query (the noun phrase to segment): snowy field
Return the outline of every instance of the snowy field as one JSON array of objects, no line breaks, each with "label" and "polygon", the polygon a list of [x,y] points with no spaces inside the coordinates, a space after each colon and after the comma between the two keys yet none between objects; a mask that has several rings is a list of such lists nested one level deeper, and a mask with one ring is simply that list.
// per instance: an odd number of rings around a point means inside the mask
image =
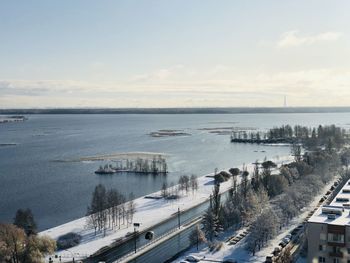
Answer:
[{"label": "snowy field", "polygon": [[[141,197],[134,200],[136,211],[134,215],[133,222],[141,223],[139,230],[140,232],[160,223],[177,213],[179,207],[181,211],[187,210],[197,205],[202,203],[207,200],[212,192],[214,183],[214,178],[203,176],[198,178],[198,190],[193,193],[189,190],[188,195],[184,193],[178,200],[172,201],[161,199],[148,199]],[[71,260],[73,256],[77,259],[81,259],[89,256],[102,248],[111,244],[117,240],[125,238],[126,234],[133,231],[133,225],[125,226],[116,230],[108,229],[104,237],[102,232],[94,236],[94,229],[87,227],[87,216],[53,228],[41,232],[40,235],[47,235],[54,239],[56,239],[62,235],[72,232],[77,233],[82,236],[82,240],[80,244],[67,250],[59,251],[55,254],[62,257],[62,262]],[[278,159],[272,160],[278,164],[287,163],[294,158],[290,156],[280,157]],[[220,188],[221,192],[227,191],[232,185],[232,181],[228,180],[227,182],[221,183]],[[247,166],[247,170],[252,174],[254,166],[251,164]],[[161,195],[161,191],[151,194],[152,196]]]}]

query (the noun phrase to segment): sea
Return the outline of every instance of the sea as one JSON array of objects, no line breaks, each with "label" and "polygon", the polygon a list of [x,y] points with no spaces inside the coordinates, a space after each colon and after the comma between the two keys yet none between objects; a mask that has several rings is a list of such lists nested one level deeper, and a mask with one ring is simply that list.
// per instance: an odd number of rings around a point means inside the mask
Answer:
[{"label": "sea", "polygon": [[[350,128],[350,113],[276,113],[262,114],[80,114],[62,114],[24,115],[28,118],[25,122],[0,123],[0,222],[12,222],[17,209],[31,208],[40,231],[85,216],[95,185],[102,184],[108,189],[114,188],[126,196],[132,193],[136,197],[146,195],[160,190],[164,182],[168,184],[177,183],[180,176],[193,174],[199,176],[214,172],[216,168],[220,170],[267,159],[290,155],[289,145],[260,145],[231,143],[229,132],[231,128],[238,130],[265,130],[269,128],[286,124],[294,125],[298,124],[313,127],[326,124],[334,124],[346,128]],[[151,152],[165,154],[170,173],[163,175],[123,173],[109,175],[98,175],[93,172],[101,165],[111,163],[107,161],[73,161],[85,157],[128,152]],[[179,130],[189,135],[179,136],[151,137],[150,133],[159,130]],[[214,129],[224,134],[213,133]]]}]

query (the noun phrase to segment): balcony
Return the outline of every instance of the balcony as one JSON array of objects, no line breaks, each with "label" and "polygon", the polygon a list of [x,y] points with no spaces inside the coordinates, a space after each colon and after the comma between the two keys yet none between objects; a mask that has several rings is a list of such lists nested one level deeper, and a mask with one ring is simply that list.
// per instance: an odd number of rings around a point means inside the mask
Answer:
[{"label": "balcony", "polygon": [[329,246],[345,247],[345,243],[344,241],[340,241],[328,240],[327,243]]},{"label": "balcony", "polygon": [[337,251],[339,252],[330,252],[329,255],[330,257],[343,258],[343,252]]}]

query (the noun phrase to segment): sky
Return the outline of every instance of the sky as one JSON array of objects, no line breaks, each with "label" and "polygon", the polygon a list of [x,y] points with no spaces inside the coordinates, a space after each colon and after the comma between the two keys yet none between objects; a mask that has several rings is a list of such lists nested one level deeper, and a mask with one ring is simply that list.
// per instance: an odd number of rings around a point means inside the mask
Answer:
[{"label": "sky", "polygon": [[171,107],[282,107],[286,96],[288,106],[350,106],[350,1],[300,0],[219,0],[136,0],[95,1],[85,0],[26,0],[0,0],[0,108],[49,108],[94,107],[98,108]]}]

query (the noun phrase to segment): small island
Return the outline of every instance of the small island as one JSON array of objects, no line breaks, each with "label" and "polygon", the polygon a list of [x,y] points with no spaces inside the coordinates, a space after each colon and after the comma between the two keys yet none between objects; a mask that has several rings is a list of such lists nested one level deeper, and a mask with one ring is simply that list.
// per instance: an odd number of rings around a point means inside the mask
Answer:
[{"label": "small island", "polygon": [[23,122],[27,120],[28,119],[24,116],[20,115],[14,115],[12,116],[0,116],[0,124],[3,123],[22,122]]},{"label": "small island", "polygon": [[280,127],[275,127],[268,130],[264,132],[258,131],[254,132],[240,131],[233,131],[230,138],[231,142],[236,143],[270,144],[303,144],[305,147],[312,148],[323,146],[329,146],[327,147],[338,146],[342,144],[349,138],[349,131],[334,125],[326,125],[324,126],[320,125],[316,128],[312,128],[304,126],[297,125],[293,127],[289,125],[284,125]]},{"label": "small island", "polygon": [[187,133],[182,130],[175,130],[167,129],[163,129],[155,132],[151,132],[149,135],[152,137],[163,137],[180,136],[189,136],[192,134]]},{"label": "small island", "polygon": [[134,160],[127,159],[123,160],[116,161],[116,166],[109,164],[105,164],[104,166],[100,166],[98,170],[95,171],[96,174],[112,174],[124,172],[129,173],[152,174],[154,175],[163,174],[163,175],[168,173],[168,169],[166,159],[159,155],[154,157],[151,159],[146,159],[138,158]]}]

